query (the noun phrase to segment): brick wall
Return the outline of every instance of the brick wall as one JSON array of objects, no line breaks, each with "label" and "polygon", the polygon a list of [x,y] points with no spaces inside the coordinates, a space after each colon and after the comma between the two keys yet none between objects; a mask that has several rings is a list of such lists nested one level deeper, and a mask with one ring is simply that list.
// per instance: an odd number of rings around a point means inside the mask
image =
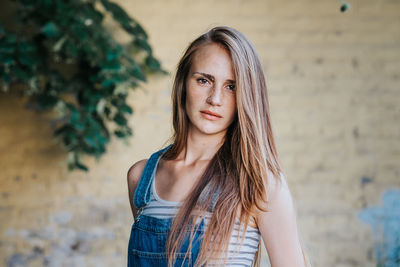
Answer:
[{"label": "brick wall", "polygon": [[[230,25],[241,31],[253,42],[265,66],[274,129],[284,169],[297,205],[299,227],[304,245],[314,266],[376,266],[371,228],[357,217],[359,212],[368,206],[381,204],[381,197],[389,188],[400,188],[400,72],[400,1],[350,1],[351,9],[341,14],[339,1],[306,1],[224,0],[186,1],[182,0],[126,1],[118,0],[120,4],[146,28],[156,55],[172,74],[187,43],[207,29],[220,24]],[[50,143],[51,129],[45,117],[24,109],[24,102],[18,96],[0,94],[0,265],[11,266],[62,266],[124,266],[126,259],[126,252],[132,218],[127,197],[126,172],[131,164],[161,147],[170,135],[170,97],[172,76],[154,76],[149,83],[132,93],[130,101],[136,111],[130,122],[135,132],[129,147],[115,140],[108,146],[108,153],[97,163],[89,158],[90,173],[68,173],[64,162],[65,156],[58,146]],[[123,32],[115,31],[119,39],[124,40]]]}]

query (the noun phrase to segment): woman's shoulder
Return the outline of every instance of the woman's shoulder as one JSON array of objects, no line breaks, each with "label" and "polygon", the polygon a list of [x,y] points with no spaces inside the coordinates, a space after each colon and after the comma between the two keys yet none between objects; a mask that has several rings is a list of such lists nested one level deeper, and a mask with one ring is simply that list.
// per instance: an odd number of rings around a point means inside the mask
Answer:
[{"label": "woman's shoulder", "polygon": [[272,194],[278,192],[283,189],[288,189],[288,184],[286,179],[286,175],[281,171],[280,170],[278,174],[274,174],[271,170],[268,169],[267,173],[266,182],[267,182],[266,191],[267,196]]},{"label": "woman's shoulder", "polygon": [[[146,165],[149,159],[142,159],[133,164],[128,170],[127,174],[128,184],[130,190],[135,189],[140,179]],[[154,159],[154,156],[159,156],[158,153],[162,152],[170,147],[170,146],[166,147],[165,148],[153,153],[150,158],[150,159]]]},{"label": "woman's shoulder", "polygon": [[133,164],[129,169],[127,173],[128,190],[129,196],[129,200],[132,211],[133,217],[137,216],[136,215],[136,208],[135,208],[133,199],[134,193],[138,184],[142,173],[144,169],[147,162],[147,159],[143,159]]},{"label": "woman's shoulder", "polygon": [[142,174],[148,159],[142,159],[133,164],[128,170],[127,174],[128,184],[129,188],[132,189],[136,188],[137,185],[140,179],[141,175]]}]

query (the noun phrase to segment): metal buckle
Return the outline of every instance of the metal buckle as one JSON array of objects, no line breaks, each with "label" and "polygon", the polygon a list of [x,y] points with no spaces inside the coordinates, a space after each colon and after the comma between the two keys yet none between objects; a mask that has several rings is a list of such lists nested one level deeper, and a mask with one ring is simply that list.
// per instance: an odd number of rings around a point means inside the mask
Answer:
[{"label": "metal buckle", "polygon": [[138,210],[138,211],[135,218],[135,223],[139,221],[140,220],[140,216],[143,210],[143,207],[140,207]]}]

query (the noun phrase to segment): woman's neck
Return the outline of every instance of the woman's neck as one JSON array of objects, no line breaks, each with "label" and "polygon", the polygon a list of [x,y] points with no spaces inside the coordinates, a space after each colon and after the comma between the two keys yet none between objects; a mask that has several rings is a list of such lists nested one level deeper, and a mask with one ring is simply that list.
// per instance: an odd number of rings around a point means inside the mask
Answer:
[{"label": "woman's neck", "polygon": [[186,164],[190,164],[197,161],[201,160],[211,160],[215,154],[218,150],[223,144],[226,132],[222,132],[218,134],[212,135],[199,134],[189,130],[188,135],[186,147],[180,154],[178,157],[178,159],[183,161]]}]

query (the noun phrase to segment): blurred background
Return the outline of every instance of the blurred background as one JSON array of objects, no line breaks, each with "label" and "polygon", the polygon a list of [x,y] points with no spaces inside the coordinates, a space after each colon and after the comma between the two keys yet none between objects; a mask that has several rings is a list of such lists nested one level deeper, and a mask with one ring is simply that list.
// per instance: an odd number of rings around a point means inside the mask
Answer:
[{"label": "blurred background", "polygon": [[[12,90],[0,91],[0,266],[125,266],[132,218],[128,198],[126,174],[132,164],[164,146],[171,134],[171,108],[170,95],[175,67],[189,42],[213,26],[222,25],[232,26],[245,34],[254,45],[262,60],[266,75],[273,126],[281,159],[295,202],[301,239],[313,266],[345,267],[350,266],[400,266],[400,52],[400,2],[392,0],[337,1],[217,0],[192,1],[178,0],[119,0],[113,1],[140,24],[148,35],[148,41],[154,55],[169,74],[156,73],[147,76],[147,80],[131,90],[126,99],[134,114],[125,117],[134,134],[122,141],[113,135],[98,161],[86,155],[82,159],[88,171],[67,169],[67,153],[59,143],[54,142],[50,116],[27,108],[27,97]],[[18,3],[11,1],[1,1],[0,23],[11,30]],[[126,43],[127,34],[107,17],[103,25],[121,44]],[[268,266],[267,257],[264,250],[262,266]]]}]

